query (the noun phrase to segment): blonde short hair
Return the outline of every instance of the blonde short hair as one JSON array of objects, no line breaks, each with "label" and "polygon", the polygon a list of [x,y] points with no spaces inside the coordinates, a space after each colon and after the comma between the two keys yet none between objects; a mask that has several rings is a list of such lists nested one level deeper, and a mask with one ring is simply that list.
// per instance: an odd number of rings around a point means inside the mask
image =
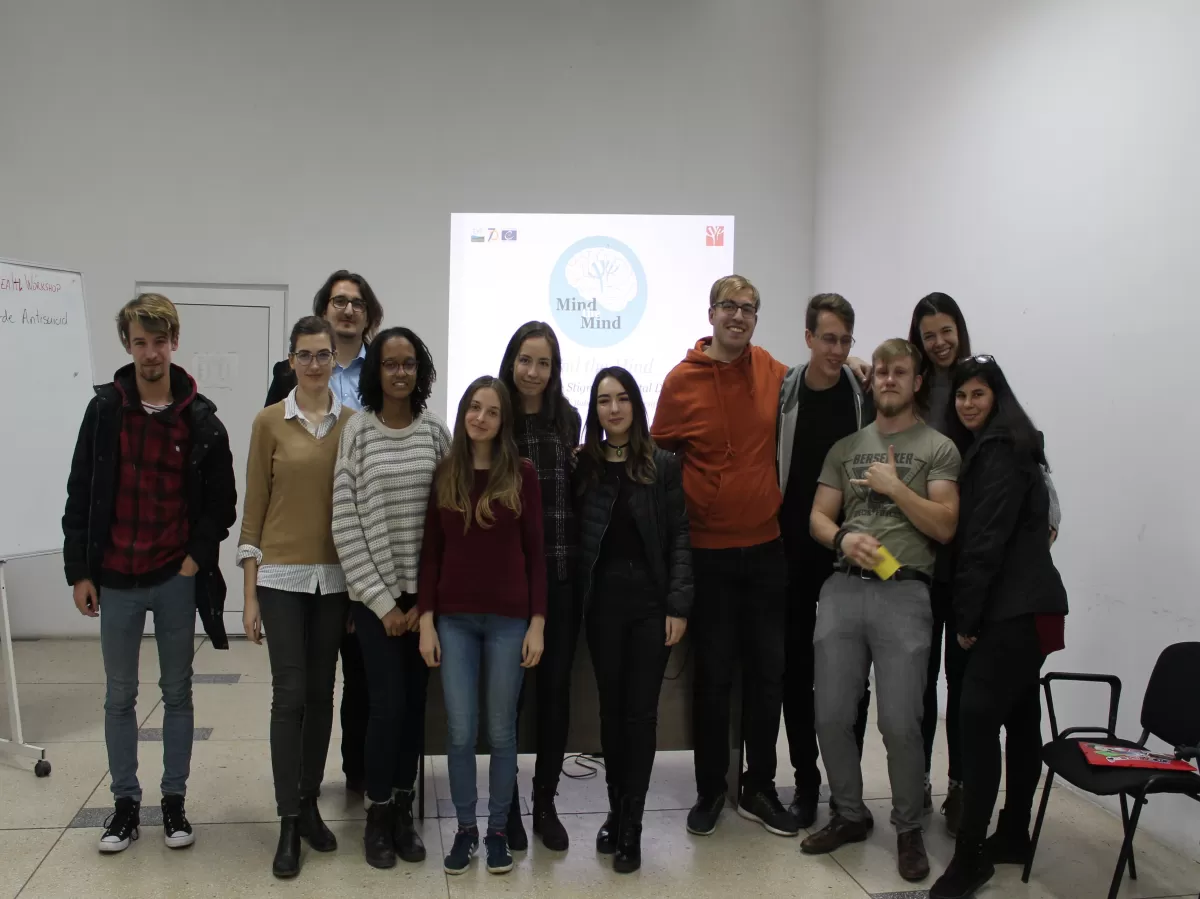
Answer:
[{"label": "blonde short hair", "polygon": [[922,357],[917,348],[907,340],[900,338],[893,338],[883,342],[874,352],[872,360],[875,365],[881,362],[889,363],[906,356],[911,359],[916,367],[913,371],[919,371]]},{"label": "blonde short hair", "polygon": [[714,282],[710,291],[710,308],[720,302],[745,291],[750,291],[755,307],[759,307],[761,300],[759,291],[747,278],[735,274],[723,277]]},{"label": "blonde short hair", "polygon": [[119,335],[123,346],[128,348],[130,344],[130,325],[136,321],[148,332],[156,334],[165,333],[173,341],[178,339],[180,332],[180,324],[177,310],[174,304],[163,295],[154,293],[143,293],[124,305],[116,317]]}]

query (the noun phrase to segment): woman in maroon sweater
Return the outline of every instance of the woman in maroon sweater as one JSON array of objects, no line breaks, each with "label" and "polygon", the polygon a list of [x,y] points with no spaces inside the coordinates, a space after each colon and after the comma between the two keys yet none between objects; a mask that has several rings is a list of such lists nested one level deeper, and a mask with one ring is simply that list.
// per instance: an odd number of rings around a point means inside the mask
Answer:
[{"label": "woman in maroon sweater", "polygon": [[440,667],[448,727],[448,774],[459,827],[444,867],[449,874],[464,874],[479,843],[475,755],[481,670],[486,694],[488,739],[491,748],[489,818],[485,840],[488,871],[499,874],[511,870],[513,863],[507,844],[506,825],[517,768],[517,703],[525,669],[535,666],[542,656],[546,592],[541,498],[535,468],[520,457],[513,435],[513,415],[508,391],[500,380],[483,376],[470,386],[460,401],[451,448],[436,473],[428,511],[419,577],[420,651],[429,667]]}]

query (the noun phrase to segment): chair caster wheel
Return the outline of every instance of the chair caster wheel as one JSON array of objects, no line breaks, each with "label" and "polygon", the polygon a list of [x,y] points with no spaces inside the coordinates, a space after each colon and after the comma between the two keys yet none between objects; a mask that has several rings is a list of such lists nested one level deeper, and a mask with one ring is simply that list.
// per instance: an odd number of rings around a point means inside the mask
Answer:
[{"label": "chair caster wheel", "polygon": [[41,778],[48,777],[52,770],[50,761],[42,759],[36,762],[35,765],[34,770],[36,777]]}]

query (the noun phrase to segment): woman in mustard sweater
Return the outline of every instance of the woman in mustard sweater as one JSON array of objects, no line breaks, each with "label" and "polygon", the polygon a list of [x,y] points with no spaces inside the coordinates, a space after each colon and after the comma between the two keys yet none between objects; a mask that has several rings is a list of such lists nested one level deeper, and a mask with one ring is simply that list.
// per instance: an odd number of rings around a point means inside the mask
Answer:
[{"label": "woman in mustard sweater", "polygon": [[331,532],[333,475],[342,426],[353,411],[343,406],[329,388],[334,349],[332,328],[326,320],[311,315],[298,320],[291,333],[289,359],[298,383],[283,401],[264,408],[253,421],[238,560],[244,571],[245,599],[243,620],[247,638],[260,645],[266,624],[273,685],[270,736],[273,776],[281,831],[272,871],[279,878],[299,874],[301,836],[317,851],[335,851],[336,839],[319,815],[317,802],[331,734],[335,671],[348,609],[346,586]]}]

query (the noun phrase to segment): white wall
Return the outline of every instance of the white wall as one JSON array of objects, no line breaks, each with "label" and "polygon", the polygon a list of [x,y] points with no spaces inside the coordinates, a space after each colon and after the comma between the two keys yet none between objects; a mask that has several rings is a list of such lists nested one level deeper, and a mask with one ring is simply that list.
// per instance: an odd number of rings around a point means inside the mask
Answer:
[{"label": "white wall", "polygon": [[[1191,406],[1200,311],[1193,294],[1200,279],[1200,100],[1199,5],[1193,0],[1078,0],[907,0],[903,3],[829,0],[822,7],[815,288],[844,292],[860,312],[860,350],[906,332],[913,304],[928,291],[947,291],[964,306],[976,351],[994,353],[1044,432],[1064,509],[1063,532],[1054,553],[1071,595],[1066,651],[1050,658],[1047,669],[1113,672],[1125,681],[1120,730],[1136,739],[1143,688],[1159,651],[1171,642],[1200,639],[1197,485],[1189,470],[1200,430]],[[1155,799],[1143,818],[1145,827],[1196,856],[1200,819],[1191,800]],[[1064,691],[1059,720],[1079,724],[1103,722],[1102,704],[1079,691]]]},{"label": "white wall", "polygon": [[[810,281],[815,54],[811,4],[785,0],[530,0],[399,3],[388,0],[213,2],[174,0],[0,0],[0,255],[79,267],[86,275],[98,378],[105,381],[124,359],[111,320],[138,280],[287,284],[295,318],[330,271],[343,266],[365,273],[384,302],[388,322],[409,324],[427,340],[439,364],[446,356],[449,213],[455,211],[596,212],[731,214],[737,216],[738,269],[758,283],[771,310],[805,298]],[[13,626],[18,635],[95,633],[95,625],[74,613],[55,558],[12,564]],[[779,316],[762,333],[762,343],[787,360],[802,349],[803,322]],[[446,398],[438,391],[432,407],[444,411]]]}]

